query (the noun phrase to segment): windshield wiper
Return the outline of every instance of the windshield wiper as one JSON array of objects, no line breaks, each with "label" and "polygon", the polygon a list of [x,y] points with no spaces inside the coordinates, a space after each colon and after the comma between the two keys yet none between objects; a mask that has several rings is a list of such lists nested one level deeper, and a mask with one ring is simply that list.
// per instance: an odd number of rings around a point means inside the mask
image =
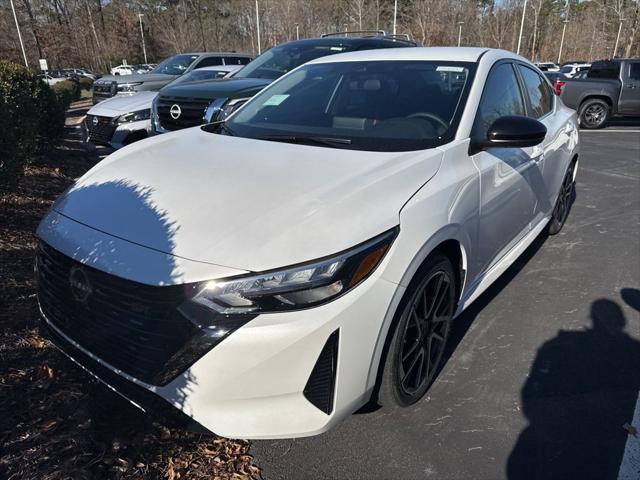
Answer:
[{"label": "windshield wiper", "polygon": [[203,130],[210,133],[215,133],[219,129],[225,131],[227,135],[232,136],[236,136],[235,132],[228,126],[226,124],[225,120],[219,120],[202,126]]},{"label": "windshield wiper", "polygon": [[260,140],[275,141],[280,142],[298,144],[312,144],[332,147],[335,148],[339,148],[346,145],[351,145],[352,140],[347,138],[322,137],[316,136],[281,135],[280,135],[269,135],[256,138]]}]

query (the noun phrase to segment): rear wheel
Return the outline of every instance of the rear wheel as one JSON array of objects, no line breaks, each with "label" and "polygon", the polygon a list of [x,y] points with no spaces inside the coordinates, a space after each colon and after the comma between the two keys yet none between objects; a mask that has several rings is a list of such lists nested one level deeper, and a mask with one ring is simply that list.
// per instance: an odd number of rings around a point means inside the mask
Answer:
[{"label": "rear wheel", "polygon": [[590,99],[592,100],[587,100],[581,105],[579,118],[581,127],[587,129],[594,129],[601,128],[609,118],[610,112],[610,107],[604,100],[596,99]]},{"label": "rear wheel", "polygon": [[575,167],[575,162],[572,162],[565,175],[552,215],[552,217],[548,225],[548,234],[553,235],[559,233],[567,219],[575,191],[574,171]]},{"label": "rear wheel", "polygon": [[444,352],[456,303],[456,291],[455,276],[451,263],[444,255],[436,254],[421,268],[405,295],[385,360],[377,402],[384,406],[409,406],[422,398],[435,378]]}]

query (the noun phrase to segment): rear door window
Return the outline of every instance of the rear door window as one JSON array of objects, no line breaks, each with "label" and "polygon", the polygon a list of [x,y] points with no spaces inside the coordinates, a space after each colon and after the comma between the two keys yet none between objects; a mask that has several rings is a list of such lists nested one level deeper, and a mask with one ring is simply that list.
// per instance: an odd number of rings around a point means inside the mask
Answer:
[{"label": "rear door window", "polygon": [[634,62],[629,64],[629,77],[631,80],[640,81],[640,62]]}]

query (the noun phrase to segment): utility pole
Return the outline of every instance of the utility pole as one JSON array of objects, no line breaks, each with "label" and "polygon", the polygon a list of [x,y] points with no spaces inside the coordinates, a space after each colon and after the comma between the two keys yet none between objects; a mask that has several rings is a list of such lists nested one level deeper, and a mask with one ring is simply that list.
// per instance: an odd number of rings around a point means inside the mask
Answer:
[{"label": "utility pole", "polygon": [[522,14],[521,21],[519,36],[517,47],[517,52],[516,52],[519,56],[520,52],[521,44],[523,32],[524,23],[526,11],[527,4],[527,0],[524,1],[524,2]]},{"label": "utility pole", "polygon": [[296,40],[299,40],[299,24],[297,23],[295,23],[296,35]]},{"label": "utility pole", "polygon": [[569,22],[566,18],[563,22],[563,27],[560,45],[557,63],[560,65],[562,52],[564,40],[565,36],[566,26]]},{"label": "utility pole", "polygon": [[459,27],[459,31],[458,38],[457,46],[459,47],[461,46],[461,42],[462,26],[464,23],[463,21],[459,21],[458,23]]},{"label": "utility pole", "polygon": [[394,5],[393,24],[393,35],[396,35],[397,17],[397,10],[398,2],[399,1],[395,0]]},{"label": "utility pole", "polygon": [[255,0],[256,16],[257,37],[257,41],[258,55],[262,54],[261,53],[260,29],[259,15],[259,11],[258,0]]},{"label": "utility pole", "polygon": [[612,58],[615,58],[617,51],[620,36],[623,23],[624,19],[622,18],[620,18],[619,28],[618,30],[614,48],[613,51]]},{"label": "utility pole", "polygon": [[10,0],[10,2],[15,22],[19,40],[24,59],[25,65],[27,68],[28,66],[28,62],[23,42],[19,25],[14,5],[13,0]]},{"label": "utility pole", "polygon": [[143,25],[142,20],[143,14],[138,14],[141,36],[143,52],[144,60],[145,64],[147,64],[148,63],[146,49],[144,36]]}]

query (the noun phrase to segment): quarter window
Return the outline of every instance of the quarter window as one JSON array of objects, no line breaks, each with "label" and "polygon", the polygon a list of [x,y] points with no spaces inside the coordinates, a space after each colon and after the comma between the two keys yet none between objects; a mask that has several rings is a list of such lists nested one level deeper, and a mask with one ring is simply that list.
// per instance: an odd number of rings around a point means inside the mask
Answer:
[{"label": "quarter window", "polygon": [[545,115],[551,111],[553,107],[553,96],[547,84],[534,70],[522,65],[518,65],[529,99],[531,108],[530,116],[537,119]]},{"label": "quarter window", "polygon": [[493,68],[488,76],[480,103],[474,127],[474,135],[486,137],[489,128],[499,117],[513,115],[525,115],[525,109],[524,104],[518,83],[511,63],[503,63]]}]

